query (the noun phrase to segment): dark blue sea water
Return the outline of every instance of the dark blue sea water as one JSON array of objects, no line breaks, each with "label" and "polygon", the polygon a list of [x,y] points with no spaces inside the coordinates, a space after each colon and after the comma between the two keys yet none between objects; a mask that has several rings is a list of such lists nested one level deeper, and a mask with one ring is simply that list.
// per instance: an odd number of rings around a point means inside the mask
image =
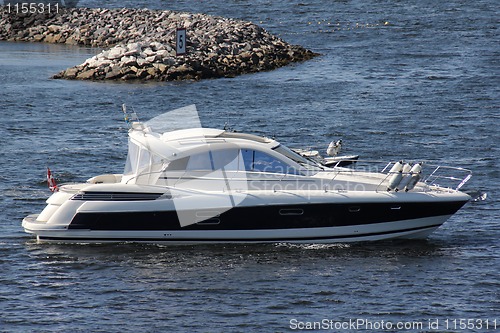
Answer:
[{"label": "dark blue sea water", "polygon": [[[268,72],[227,79],[173,83],[112,83],[51,80],[50,76],[99,52],[98,50],[56,45],[0,42],[0,307],[0,332],[286,332],[318,321],[329,332],[379,331],[386,332],[500,332],[500,213],[499,190],[500,62],[499,9],[497,1],[318,1],[209,0],[197,1],[79,1],[80,6],[124,6],[202,12],[254,21],[292,44],[300,44],[323,55],[313,60]],[[354,244],[291,246],[287,244],[172,247],[134,244],[86,245],[38,244],[21,230],[22,217],[41,211],[49,194],[44,178],[47,164],[60,182],[78,182],[98,174],[123,171],[127,139],[120,104],[132,105],[142,119],[149,119],[165,111],[196,102],[204,126],[221,127],[227,122],[239,130],[272,136],[290,146],[324,148],[333,139],[343,138],[346,153],[359,154],[364,158],[425,160],[473,169],[473,177],[464,189],[488,192],[487,200],[468,204],[425,241]],[[350,321],[368,320],[373,326],[334,326]],[[411,324],[408,329],[381,327],[382,322]]]}]

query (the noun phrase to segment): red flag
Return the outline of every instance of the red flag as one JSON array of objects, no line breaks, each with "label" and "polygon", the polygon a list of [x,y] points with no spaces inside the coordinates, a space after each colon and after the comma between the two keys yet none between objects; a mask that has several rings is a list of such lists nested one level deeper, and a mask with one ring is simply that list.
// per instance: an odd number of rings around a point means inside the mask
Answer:
[{"label": "red flag", "polygon": [[51,191],[52,192],[59,191],[59,189],[54,178],[53,177],[49,168],[47,166],[47,180],[48,186]]}]

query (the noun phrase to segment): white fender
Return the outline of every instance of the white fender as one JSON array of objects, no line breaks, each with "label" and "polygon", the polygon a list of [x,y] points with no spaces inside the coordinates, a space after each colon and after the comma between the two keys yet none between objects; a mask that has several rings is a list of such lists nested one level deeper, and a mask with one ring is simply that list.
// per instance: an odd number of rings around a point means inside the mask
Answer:
[{"label": "white fender", "polygon": [[399,161],[395,163],[391,169],[390,168],[389,174],[398,172],[402,170],[403,166],[403,161]]},{"label": "white fender", "polygon": [[394,164],[394,166],[390,169],[389,174],[393,174],[389,180],[387,191],[390,191],[396,188],[401,181],[403,177],[402,171],[403,167],[403,161],[399,161]]},{"label": "white fender", "polygon": [[409,163],[405,163],[402,169],[403,178],[395,190],[398,191],[404,189],[404,187],[409,183],[412,174],[410,172],[412,167]]},{"label": "white fender", "polygon": [[409,172],[412,174],[411,178],[405,188],[406,193],[407,192],[413,189],[421,177],[421,173],[422,169],[421,163],[416,163]]}]

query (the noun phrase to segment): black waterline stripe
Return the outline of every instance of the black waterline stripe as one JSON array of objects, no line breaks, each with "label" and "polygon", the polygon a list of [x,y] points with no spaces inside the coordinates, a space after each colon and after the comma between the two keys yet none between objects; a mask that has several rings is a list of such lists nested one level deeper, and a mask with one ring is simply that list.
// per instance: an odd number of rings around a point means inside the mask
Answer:
[{"label": "black waterline stripe", "polygon": [[217,242],[245,242],[249,243],[256,242],[276,242],[299,241],[307,241],[349,238],[357,238],[380,235],[388,235],[396,233],[421,230],[436,228],[443,224],[435,224],[429,226],[395,230],[394,231],[369,233],[353,235],[333,236],[312,237],[300,238],[255,238],[251,239],[219,238],[202,239],[192,238],[178,238],[174,239],[162,238],[89,238],[67,237],[55,237],[39,236],[39,240],[46,240],[61,241],[65,240],[70,241],[83,241],[81,242],[90,241],[108,241],[119,242],[123,241],[140,242]]}]

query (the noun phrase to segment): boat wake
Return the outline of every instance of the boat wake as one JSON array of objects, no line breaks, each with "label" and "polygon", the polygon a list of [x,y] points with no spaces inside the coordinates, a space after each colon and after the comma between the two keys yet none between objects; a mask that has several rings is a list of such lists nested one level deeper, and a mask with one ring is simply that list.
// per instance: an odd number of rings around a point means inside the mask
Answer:
[{"label": "boat wake", "polygon": [[295,249],[314,250],[335,249],[346,249],[351,247],[351,245],[346,243],[342,243],[322,244],[306,244],[284,243],[276,243],[276,247],[280,248],[285,247],[283,248]]}]

